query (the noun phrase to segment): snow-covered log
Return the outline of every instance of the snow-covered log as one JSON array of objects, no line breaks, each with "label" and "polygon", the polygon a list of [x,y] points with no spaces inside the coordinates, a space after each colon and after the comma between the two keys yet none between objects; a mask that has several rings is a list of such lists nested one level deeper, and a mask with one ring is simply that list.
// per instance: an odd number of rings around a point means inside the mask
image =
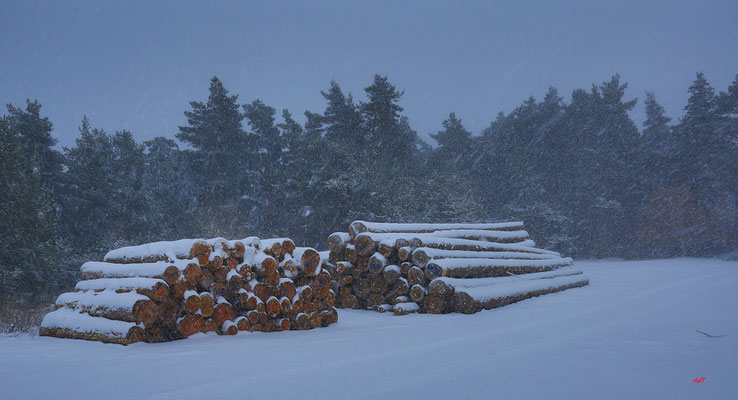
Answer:
[{"label": "snow-covered log", "polygon": [[426,277],[430,280],[436,277],[471,278],[489,277],[506,276],[510,273],[515,274],[522,274],[547,271],[566,266],[571,265],[573,259],[569,258],[560,258],[541,260],[492,259],[478,258],[446,258],[433,260],[426,265],[425,270]]},{"label": "snow-covered log", "polygon": [[428,262],[435,259],[452,258],[479,258],[502,259],[519,259],[536,260],[557,258],[561,255],[555,252],[543,250],[543,252],[534,253],[532,252],[510,251],[475,251],[453,250],[448,250],[426,247],[421,247],[415,249],[412,253],[411,259],[414,264],[422,268],[426,266]]},{"label": "snow-covered log", "polygon": [[104,290],[99,292],[91,291],[70,292],[59,295],[55,303],[60,308],[65,306],[71,309],[82,311],[94,316],[146,325],[156,322],[158,318],[158,309],[156,304],[146,296],[131,292],[127,293],[117,293],[112,290]]},{"label": "snow-covered log", "polygon": [[367,264],[369,272],[375,273],[381,273],[388,264],[387,258],[382,254],[375,252],[368,260]]},{"label": "snow-covered log", "polygon": [[294,249],[293,258],[300,261],[300,266],[304,274],[310,276],[315,276],[320,273],[322,261],[319,253],[315,249],[307,247],[298,247]]},{"label": "snow-covered log", "polygon": [[530,273],[519,275],[513,275],[498,277],[468,278],[460,278],[440,277],[433,280],[434,283],[442,282],[449,287],[453,288],[457,291],[469,288],[496,285],[513,284],[540,279],[547,279],[565,276],[583,275],[583,271],[573,267],[563,267],[548,271],[534,273]]},{"label": "snow-covered log", "polygon": [[187,314],[177,320],[177,327],[180,334],[186,338],[197,333],[204,332],[206,327],[205,324],[205,320],[201,314]]},{"label": "snow-covered log", "polygon": [[521,243],[529,238],[528,232],[524,230],[504,231],[469,229],[453,229],[451,230],[440,230],[424,234],[425,235],[435,236],[447,238],[452,238],[485,241],[501,243]]},{"label": "snow-covered log", "polygon": [[553,293],[576,287],[581,287],[589,284],[589,279],[582,274],[555,277],[546,279],[536,279],[524,281],[512,281],[495,285],[470,287],[461,289],[455,293],[453,303],[454,311],[469,314],[484,309],[492,309],[537,296]]},{"label": "snow-covered log", "polygon": [[331,252],[339,253],[343,253],[347,244],[350,242],[351,238],[349,234],[345,232],[335,232],[328,236],[327,243],[328,247]]},{"label": "snow-covered log", "polygon": [[146,296],[155,301],[160,301],[166,297],[169,293],[169,287],[166,282],[160,279],[150,278],[140,278],[105,278],[79,281],[75,287],[75,291],[96,291],[111,290],[120,293],[134,292]]},{"label": "snow-covered log", "polygon": [[147,263],[161,261],[173,261],[176,259],[186,259],[190,258],[191,251],[194,244],[203,239],[184,239],[175,241],[163,241],[134,246],[129,246],[113,250],[107,253],[104,258],[105,262],[120,263]]},{"label": "snow-covered log", "polygon": [[381,233],[395,232],[400,233],[422,233],[433,232],[439,230],[465,229],[511,231],[523,229],[523,222],[517,222],[490,223],[476,224],[452,223],[435,224],[425,223],[384,223],[361,221],[353,221],[349,227],[349,233],[354,240],[358,234],[366,232]]},{"label": "snow-covered log", "polygon": [[105,262],[97,262],[93,261],[84,263],[81,267],[81,276],[83,280],[106,278],[125,278],[144,277],[161,279],[170,285],[174,285],[179,278],[182,272],[189,264],[189,260],[176,260],[173,262],[166,262],[162,261],[150,263],[117,264]]},{"label": "snow-covered log", "polygon": [[283,257],[286,254],[292,255],[292,253],[295,248],[294,242],[288,238],[272,238],[270,239],[261,239],[260,243],[261,249],[265,253],[277,258]]},{"label": "snow-covered log", "polygon": [[413,302],[406,302],[402,303],[394,304],[393,311],[394,315],[406,315],[412,313],[416,313],[420,311],[420,307],[417,303]]},{"label": "snow-covered log", "polygon": [[49,313],[45,316],[39,329],[39,336],[47,336],[98,341],[126,345],[144,340],[143,327],[134,323],[107,319],[100,317],[96,317],[64,307]]}]

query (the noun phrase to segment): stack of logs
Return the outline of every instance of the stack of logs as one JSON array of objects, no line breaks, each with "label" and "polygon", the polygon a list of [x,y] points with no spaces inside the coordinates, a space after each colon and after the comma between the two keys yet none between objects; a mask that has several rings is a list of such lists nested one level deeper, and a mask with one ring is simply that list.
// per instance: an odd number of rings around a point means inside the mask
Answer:
[{"label": "stack of logs", "polygon": [[477,224],[403,224],[356,221],[349,225],[348,233],[336,232],[328,237],[329,263],[336,270],[337,303],[340,308],[367,309],[403,315],[414,312],[437,313],[459,312],[470,313],[501,306],[532,297],[586,285],[590,282],[581,272],[570,267],[572,260],[552,251],[537,248],[520,222]]},{"label": "stack of logs", "polygon": [[194,240],[188,239],[170,242],[159,242],[113,250],[106,255],[104,262],[87,262],[81,268],[81,279],[74,291],[60,295],[55,304],[57,310],[46,315],[40,329],[40,335],[103,341],[127,345],[137,341],[160,342],[185,338],[194,334],[212,332],[231,335],[239,331],[266,332],[324,327],[337,322],[338,316],[334,307],[335,293],[331,287],[333,280],[319,253],[312,248],[296,247],[291,239],[260,239],[251,237],[234,241],[222,239]]}]

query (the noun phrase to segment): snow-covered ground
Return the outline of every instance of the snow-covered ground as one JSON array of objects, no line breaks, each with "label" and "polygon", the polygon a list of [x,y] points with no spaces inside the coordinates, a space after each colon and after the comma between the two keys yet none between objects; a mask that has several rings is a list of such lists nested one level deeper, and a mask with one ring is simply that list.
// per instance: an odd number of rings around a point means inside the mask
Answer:
[{"label": "snow-covered ground", "polygon": [[[0,398],[5,399],[188,399],[193,398],[216,399],[341,399],[346,398],[377,399],[493,398],[504,399],[727,399],[738,398],[738,262],[711,260],[679,259],[639,262],[574,262],[590,276],[591,285],[524,301],[517,304],[472,315],[412,315],[401,317],[366,311],[340,311],[338,325],[310,331],[270,333],[243,333],[233,337],[203,336],[162,344],[135,344],[127,347],[93,342],[37,337],[0,337]],[[715,335],[729,334],[720,338],[707,338],[696,329]],[[705,376],[704,383],[692,382]]]}]

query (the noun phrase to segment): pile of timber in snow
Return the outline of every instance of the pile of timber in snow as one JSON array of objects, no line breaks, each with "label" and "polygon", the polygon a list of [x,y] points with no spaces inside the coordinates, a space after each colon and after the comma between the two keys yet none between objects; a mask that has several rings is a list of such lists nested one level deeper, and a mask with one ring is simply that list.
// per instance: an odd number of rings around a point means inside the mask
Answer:
[{"label": "pile of timber in snow", "polygon": [[571,267],[572,258],[562,258],[559,253],[537,248],[520,222],[473,224],[409,224],[356,221],[349,225],[348,233],[336,232],[328,237],[329,263],[336,271],[337,303],[340,308],[370,309],[383,312],[392,310],[397,316],[415,312],[438,313],[458,312],[470,313],[502,306],[528,298],[589,284],[588,278],[582,272]]},{"label": "pile of timber in snow", "polygon": [[123,344],[141,341],[160,342],[184,338],[197,333],[235,334],[239,331],[273,331],[316,328],[337,322],[338,316],[334,306],[335,294],[331,287],[333,279],[317,251],[311,248],[296,247],[291,239],[262,239],[251,237],[242,240],[208,239],[189,239],[132,246],[110,251],[103,262],[88,262],[81,266],[81,278],[74,291],[60,295],[56,301],[56,310],[46,315],[39,330],[39,335],[92,340]]}]

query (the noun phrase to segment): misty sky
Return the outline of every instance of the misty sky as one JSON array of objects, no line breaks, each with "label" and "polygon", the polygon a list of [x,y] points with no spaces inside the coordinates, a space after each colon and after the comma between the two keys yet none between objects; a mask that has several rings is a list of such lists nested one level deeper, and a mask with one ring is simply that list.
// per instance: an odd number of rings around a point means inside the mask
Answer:
[{"label": "misty sky", "polygon": [[[325,104],[320,92],[334,79],[358,100],[364,100],[364,90],[375,73],[386,75],[405,94],[401,103],[413,127],[424,137],[439,130],[441,121],[453,110],[476,135],[502,111],[509,112],[531,94],[540,100],[550,85],[557,87],[567,100],[573,88],[588,88],[618,72],[630,86],[626,98],[645,98],[644,92],[651,89],[672,118],[680,117],[688,96],[686,89],[700,70],[717,90],[725,90],[738,72],[738,1],[598,1],[543,2],[336,1],[310,2],[203,2],[199,5],[182,2],[3,2],[0,18],[0,102],[20,104],[27,98],[38,99],[55,126],[54,134],[63,146],[73,145],[82,116],[87,113],[93,125],[110,131],[129,129],[139,141],[158,136],[173,137],[185,120],[183,114],[191,100],[205,100],[210,76],[218,75],[243,104],[258,98],[277,109],[287,108],[303,122],[303,110],[323,112]],[[640,124],[644,114],[641,100],[632,117]]]}]

